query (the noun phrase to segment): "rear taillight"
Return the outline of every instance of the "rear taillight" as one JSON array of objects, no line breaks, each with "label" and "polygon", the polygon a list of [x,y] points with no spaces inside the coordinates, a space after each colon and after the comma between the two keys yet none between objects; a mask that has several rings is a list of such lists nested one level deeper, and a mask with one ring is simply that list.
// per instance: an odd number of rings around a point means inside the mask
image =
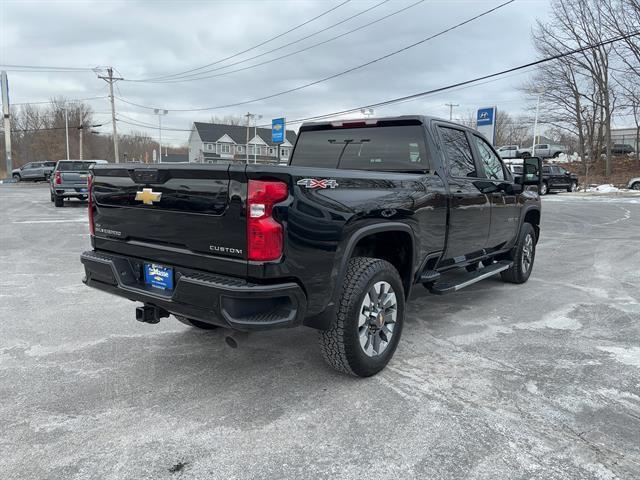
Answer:
[{"label": "rear taillight", "polygon": [[272,216],[272,211],[275,204],[284,200],[288,197],[288,188],[286,183],[275,181],[265,181],[249,180],[247,202],[247,252],[249,260],[260,261],[276,260],[282,255],[283,245],[283,227]]},{"label": "rear taillight", "polygon": [[94,214],[92,192],[93,194],[93,176],[88,174],[87,181],[88,205],[88,213],[89,229],[90,235],[94,235],[95,230],[94,225]]},{"label": "rear taillight", "polygon": [[54,175],[54,183],[59,185],[60,184],[62,183],[61,179],[61,175],[60,171],[56,171]]}]

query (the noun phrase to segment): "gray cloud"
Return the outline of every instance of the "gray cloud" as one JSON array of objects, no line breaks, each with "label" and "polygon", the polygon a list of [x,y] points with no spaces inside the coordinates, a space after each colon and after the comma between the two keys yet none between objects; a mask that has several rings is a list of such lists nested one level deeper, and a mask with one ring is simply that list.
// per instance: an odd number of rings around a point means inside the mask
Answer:
[{"label": "gray cloud", "polygon": [[[235,1],[40,2],[4,0],[0,9],[0,63],[72,66],[113,65],[122,76],[133,79],[178,72],[209,63],[244,49],[288,29],[340,2],[309,0]],[[282,115],[292,119],[349,108],[430,89],[520,64],[535,57],[529,34],[536,17],[546,16],[548,1],[520,0],[486,17],[408,51],[355,72],[297,92],[245,106],[204,112],[170,112],[162,123],[171,128],[187,129],[193,120],[206,121],[213,115],[244,114],[247,110],[262,114],[265,119]],[[437,32],[501,3],[497,0],[428,1],[380,23],[306,52],[249,70],[206,80],[166,84],[118,82],[119,94],[133,102],[167,109],[212,106],[260,97],[319,79],[372,59]],[[480,106],[493,104],[514,114],[526,108],[526,100],[517,88],[526,77],[525,73],[485,84],[380,109],[375,114],[426,113],[447,117],[446,101],[458,102],[457,114],[469,112]],[[60,94],[72,98],[106,94],[106,85],[92,73],[34,73],[10,72],[12,102],[41,101]],[[246,58],[302,37],[376,4],[381,0],[354,0],[322,18],[286,36],[234,60]],[[323,40],[411,4],[413,0],[393,0],[359,17],[302,43],[282,49],[280,55]],[[157,118],[148,111],[118,101],[118,112],[143,123],[156,124]],[[108,119],[108,100],[91,101],[99,120]],[[186,132],[166,132],[174,144],[186,138]],[[120,131],[141,129],[122,124]],[[248,64],[279,55],[274,53]]]}]

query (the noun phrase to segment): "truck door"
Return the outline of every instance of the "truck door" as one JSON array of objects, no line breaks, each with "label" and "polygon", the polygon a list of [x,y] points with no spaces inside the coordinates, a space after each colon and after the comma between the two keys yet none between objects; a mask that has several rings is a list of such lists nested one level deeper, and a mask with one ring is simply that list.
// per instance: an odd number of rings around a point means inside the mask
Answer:
[{"label": "truck door", "polygon": [[475,162],[468,136],[465,131],[452,126],[438,125],[438,129],[444,149],[446,170],[449,187],[450,205],[447,243],[444,256],[444,260],[453,259],[457,263],[473,257],[475,252],[479,252],[484,249],[489,235],[490,217],[490,202],[487,195],[481,192],[473,183],[480,180],[477,166]]},{"label": "truck door", "polygon": [[518,230],[520,211],[516,195],[505,191],[505,185],[509,183],[513,184],[513,179],[507,172],[503,163],[487,142],[478,135],[472,135],[476,153],[481,167],[481,172],[487,180],[493,183],[497,189],[493,192],[488,194],[491,202],[491,217],[489,237],[487,248],[499,248],[514,238]]}]

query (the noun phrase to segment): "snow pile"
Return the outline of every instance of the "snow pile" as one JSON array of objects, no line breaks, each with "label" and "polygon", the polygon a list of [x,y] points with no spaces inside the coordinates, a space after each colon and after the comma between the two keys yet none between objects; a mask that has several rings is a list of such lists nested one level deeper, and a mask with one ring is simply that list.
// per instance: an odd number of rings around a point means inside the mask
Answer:
[{"label": "snow pile", "polygon": [[591,187],[586,190],[588,192],[611,193],[613,193],[622,191],[622,190],[610,184],[602,184],[604,185],[599,185],[595,187]]},{"label": "snow pile", "polygon": [[552,159],[549,159],[550,162],[555,163],[569,163],[580,162],[581,160],[577,152],[575,152],[571,154],[561,153],[557,157]]}]

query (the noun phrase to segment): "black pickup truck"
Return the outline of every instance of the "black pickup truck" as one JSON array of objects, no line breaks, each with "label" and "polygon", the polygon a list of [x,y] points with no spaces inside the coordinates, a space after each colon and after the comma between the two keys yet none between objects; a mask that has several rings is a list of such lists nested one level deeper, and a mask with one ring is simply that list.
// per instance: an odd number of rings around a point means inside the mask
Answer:
[{"label": "black pickup truck", "polygon": [[421,115],[389,118],[303,124],[289,165],[96,165],[90,178],[89,219],[93,250],[82,253],[87,285],[143,303],[136,311],[136,319],[154,324],[171,313],[184,323],[201,328],[227,327],[227,343],[234,345],[240,332],[305,325],[319,330],[320,348],[327,362],[340,371],[359,376],[373,375],[385,367],[396,349],[403,327],[405,304],[414,285],[422,284],[433,294],[447,294],[499,273],[506,282],[523,283],[530,277],[540,230],[540,159],[524,159],[527,173],[517,183],[494,149],[478,132],[453,123]]}]

